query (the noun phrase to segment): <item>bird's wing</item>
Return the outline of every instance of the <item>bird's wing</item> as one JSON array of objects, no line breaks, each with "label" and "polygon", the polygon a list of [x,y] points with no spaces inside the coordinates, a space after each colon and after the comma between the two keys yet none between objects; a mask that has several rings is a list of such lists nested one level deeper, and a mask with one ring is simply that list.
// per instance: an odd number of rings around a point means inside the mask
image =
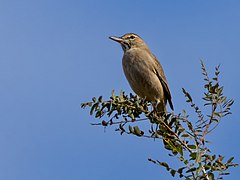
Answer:
[{"label": "bird's wing", "polygon": [[154,59],[153,57],[155,64],[154,69],[156,74],[158,77],[163,87],[165,95],[167,99],[172,110],[174,110],[170,91],[168,85],[166,78],[164,74],[163,68],[162,67],[160,63],[154,55],[153,54]]}]

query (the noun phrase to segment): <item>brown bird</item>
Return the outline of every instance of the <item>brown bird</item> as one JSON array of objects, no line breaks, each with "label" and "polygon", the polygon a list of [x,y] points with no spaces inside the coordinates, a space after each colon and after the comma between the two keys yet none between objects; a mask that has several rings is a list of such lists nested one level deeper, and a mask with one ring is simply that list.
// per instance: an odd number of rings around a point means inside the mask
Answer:
[{"label": "brown bird", "polygon": [[163,69],[160,63],[157,59],[151,52],[146,44],[141,38],[141,37],[133,33],[128,33],[120,37],[111,36],[109,38],[119,43],[123,49],[124,53],[122,60],[122,64],[125,75],[131,87],[136,94],[141,97],[151,102],[158,112],[166,112],[166,106],[167,100],[171,108],[173,111],[173,106],[171,98],[171,94],[169,88]]}]

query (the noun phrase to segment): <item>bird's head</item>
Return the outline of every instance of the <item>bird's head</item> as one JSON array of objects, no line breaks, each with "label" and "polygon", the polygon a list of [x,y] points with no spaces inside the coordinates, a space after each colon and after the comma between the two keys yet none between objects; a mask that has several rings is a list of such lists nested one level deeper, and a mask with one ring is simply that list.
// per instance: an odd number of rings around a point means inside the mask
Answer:
[{"label": "bird's head", "polygon": [[121,44],[123,51],[126,52],[128,50],[132,48],[136,48],[146,46],[145,42],[141,39],[141,37],[133,33],[128,33],[120,37],[113,36],[109,37],[110,39],[115,41]]}]

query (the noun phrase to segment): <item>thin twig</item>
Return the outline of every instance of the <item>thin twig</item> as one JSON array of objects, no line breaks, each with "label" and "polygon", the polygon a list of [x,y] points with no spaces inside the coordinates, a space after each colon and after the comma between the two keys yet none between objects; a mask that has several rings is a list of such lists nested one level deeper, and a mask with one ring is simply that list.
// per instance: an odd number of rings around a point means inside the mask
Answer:
[{"label": "thin twig", "polygon": [[[115,122],[109,122],[113,120],[112,119],[106,122],[106,123],[111,125],[116,124],[128,123],[133,122],[131,123],[136,122],[137,122],[149,120],[148,118],[144,118],[140,119],[136,119],[128,120],[123,120]],[[91,125],[102,125],[102,123],[91,123]]]},{"label": "thin twig", "polygon": [[178,134],[175,133],[165,122],[161,120],[161,122],[172,134],[173,132],[173,134],[182,145],[191,153],[192,153],[192,150],[186,145],[188,144],[186,144],[182,141],[178,135]]}]

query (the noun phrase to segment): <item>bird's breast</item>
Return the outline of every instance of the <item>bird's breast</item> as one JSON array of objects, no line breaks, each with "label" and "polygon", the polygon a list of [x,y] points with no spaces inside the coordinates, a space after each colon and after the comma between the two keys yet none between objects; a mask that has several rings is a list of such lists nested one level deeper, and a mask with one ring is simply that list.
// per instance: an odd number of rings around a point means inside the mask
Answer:
[{"label": "bird's breast", "polygon": [[154,71],[154,67],[155,65],[151,55],[151,54],[147,53],[149,52],[136,50],[134,51],[129,51],[125,52],[125,53],[122,60],[122,64],[125,75],[133,91],[141,97],[145,98],[145,97],[149,100],[154,100],[159,99],[164,96],[163,95],[163,89],[161,83],[159,79]]}]

